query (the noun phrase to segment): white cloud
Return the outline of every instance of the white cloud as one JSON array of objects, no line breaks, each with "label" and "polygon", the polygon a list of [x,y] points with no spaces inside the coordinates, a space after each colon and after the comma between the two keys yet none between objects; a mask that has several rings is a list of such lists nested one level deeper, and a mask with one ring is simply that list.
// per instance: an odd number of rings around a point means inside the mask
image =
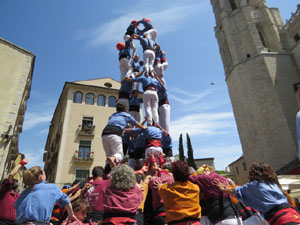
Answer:
[{"label": "white cloud", "polygon": [[171,127],[170,131],[172,137],[178,137],[182,133],[189,133],[190,136],[197,135],[215,135],[220,134],[231,133],[235,131],[235,126],[233,114],[232,112],[222,112],[220,113],[205,113],[191,114],[181,117],[177,120],[171,121]]},{"label": "white cloud", "polygon": [[51,120],[53,115],[49,111],[47,112],[30,112],[26,113],[24,124],[24,130],[29,130],[39,125],[48,123],[49,124]]},{"label": "white cloud", "polygon": [[168,7],[164,7],[162,3],[158,8],[158,4],[152,4],[145,6],[145,3],[143,2],[136,6],[133,5],[131,11],[134,11],[134,13],[128,13],[124,12],[124,14],[112,20],[102,24],[96,27],[84,30],[78,31],[75,38],[78,39],[88,39],[88,44],[94,46],[98,46],[106,44],[110,44],[115,43],[121,40],[125,33],[128,26],[133,19],[140,19],[144,17],[150,18],[152,23],[159,33],[157,34],[160,36],[174,31],[179,30],[182,25],[190,20],[192,16],[197,14],[201,12],[202,10],[209,9],[209,1],[206,0],[201,2],[192,3],[177,1],[179,2],[168,2]]}]

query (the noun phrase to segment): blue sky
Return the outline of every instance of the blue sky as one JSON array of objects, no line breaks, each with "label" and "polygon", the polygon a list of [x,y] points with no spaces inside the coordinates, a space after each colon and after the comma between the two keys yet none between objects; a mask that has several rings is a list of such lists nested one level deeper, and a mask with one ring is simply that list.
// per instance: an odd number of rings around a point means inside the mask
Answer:
[{"label": "blue sky", "polygon": [[[158,30],[158,41],[162,49],[166,51],[169,67],[165,74],[168,87],[171,105],[171,134],[174,141],[173,152],[177,154],[179,134],[183,132],[185,149],[185,132],[189,133],[193,145],[195,158],[214,157],[216,169],[223,169],[242,154],[240,143],[224,76],[224,72],[214,31],[215,20],[209,0],[197,0],[133,1],[66,0],[62,1],[56,0],[47,1],[33,0],[24,1],[4,0],[0,2],[0,37],[34,53],[36,57],[31,93],[25,117],[23,131],[20,136],[19,151],[25,154],[30,160],[29,167],[36,165],[43,165],[42,159],[50,122],[59,97],[65,82],[105,77],[109,76],[117,80],[120,76],[118,60],[118,53],[114,45],[122,39],[128,25],[132,19],[150,18],[154,27]],[[284,20],[290,18],[291,12],[295,12],[299,0],[266,0],[269,7],[278,7]],[[211,85],[212,80],[216,85]]]}]

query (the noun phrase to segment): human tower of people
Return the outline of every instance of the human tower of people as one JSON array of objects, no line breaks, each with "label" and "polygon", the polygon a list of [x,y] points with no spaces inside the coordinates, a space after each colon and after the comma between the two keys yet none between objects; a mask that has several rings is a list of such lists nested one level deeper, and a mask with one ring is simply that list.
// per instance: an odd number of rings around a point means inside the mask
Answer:
[{"label": "human tower of people", "polygon": [[[107,158],[107,163],[105,167],[95,166],[92,171],[92,176],[82,181],[74,181],[72,185],[65,185],[61,191],[55,184],[47,184],[45,173],[42,168],[37,166],[24,170],[23,181],[27,187],[21,194],[17,193],[18,182],[14,177],[17,172],[29,162],[24,158],[10,173],[8,178],[3,181],[0,190],[0,224],[46,225],[50,224],[93,225],[99,224],[108,225],[189,225],[194,224],[201,225],[293,225],[300,224],[300,215],[293,199],[283,190],[278,181],[277,176],[267,164],[262,162],[253,162],[249,167],[249,183],[239,186],[232,181],[216,173],[213,168],[207,165],[203,165],[196,170],[188,166],[186,162],[167,159],[169,151],[162,150],[161,146],[163,141],[162,136],[168,137],[168,126],[161,121],[161,112],[158,120],[157,111],[157,94],[162,86],[166,90],[163,75],[163,60],[157,62],[153,67],[152,60],[159,45],[154,41],[157,33],[147,18],[140,21],[133,20],[128,28],[125,37],[125,44],[118,43],[122,79],[119,99],[116,107],[117,112],[112,115],[103,131],[102,139]],[[135,82],[141,82],[144,90],[143,99],[146,110],[146,117],[147,127],[139,123],[139,118],[127,113],[128,107],[130,112],[138,112],[139,104],[132,106],[131,102],[136,102],[138,89]],[[133,66],[127,66],[139,62],[138,56],[133,54],[133,61],[129,50],[130,46],[134,49],[132,39],[139,39],[144,49],[144,66],[141,72]],[[123,143],[130,145],[128,166],[124,161]],[[144,25],[145,29],[138,30],[139,23]],[[167,98],[161,98],[162,103],[167,104]],[[126,127],[129,123],[133,127]],[[143,144],[139,145],[137,140]]]},{"label": "human tower of people", "polygon": [[[120,74],[121,85],[117,102],[117,112],[111,115],[107,125],[104,129],[102,135],[102,143],[107,156],[107,161],[112,167],[120,163],[124,162],[124,155],[128,152],[129,157],[128,164],[134,169],[141,168],[144,163],[143,159],[150,160],[155,160],[161,166],[173,160],[172,155],[172,141],[169,135],[170,119],[170,107],[167,94],[166,82],[164,78],[164,73],[168,66],[168,63],[165,54],[161,49],[160,45],[156,42],[157,32],[153,27],[149,19],[143,18],[141,21],[133,20],[129,26],[124,36],[125,42],[118,42],[116,46],[119,51]],[[142,46],[143,52],[143,61],[139,61],[139,57],[133,40],[138,40]],[[140,103],[143,102],[146,115],[143,124],[140,120]],[[138,99],[139,91],[139,83],[142,83],[143,95],[142,99]],[[143,25],[144,29],[138,28]],[[147,127],[143,126],[147,122]],[[132,125],[129,128],[128,124]]]}]

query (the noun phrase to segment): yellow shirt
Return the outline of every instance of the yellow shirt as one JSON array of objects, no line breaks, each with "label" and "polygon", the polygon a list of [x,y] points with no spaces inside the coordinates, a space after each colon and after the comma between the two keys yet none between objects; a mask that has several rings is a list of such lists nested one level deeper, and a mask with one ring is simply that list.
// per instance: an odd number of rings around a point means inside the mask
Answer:
[{"label": "yellow shirt", "polygon": [[166,224],[172,221],[176,221],[181,220],[185,218],[199,218],[200,220],[201,214],[201,209],[199,200],[199,196],[200,190],[198,185],[194,184],[189,181],[183,182],[179,182],[175,181],[174,183],[170,184],[164,184],[160,186],[158,192],[160,196],[163,200],[166,211]]},{"label": "yellow shirt", "polygon": [[143,210],[141,211],[144,212],[144,206],[145,202],[148,192],[148,183],[143,182],[145,183],[141,184],[143,185],[143,189],[142,191],[143,195],[143,199],[139,207],[137,208],[139,209]]}]

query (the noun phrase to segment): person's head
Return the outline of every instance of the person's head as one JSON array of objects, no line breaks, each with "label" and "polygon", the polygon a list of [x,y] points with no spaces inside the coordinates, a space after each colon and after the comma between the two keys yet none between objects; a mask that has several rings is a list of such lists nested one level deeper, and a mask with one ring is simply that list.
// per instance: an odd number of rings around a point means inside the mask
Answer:
[{"label": "person's head", "polygon": [[111,187],[112,187],[119,190],[126,191],[130,190],[130,189],[134,188],[136,181],[135,173],[134,170],[125,164],[120,164],[122,165],[118,165],[111,173],[110,179],[111,179],[110,183]]},{"label": "person's head", "polygon": [[125,43],[121,42],[118,42],[116,45],[116,47],[119,51],[125,48]]},{"label": "person's head", "polygon": [[78,220],[80,220],[82,222],[84,221],[87,215],[90,211],[90,207],[88,201],[84,199],[79,199],[75,201],[72,204],[73,211]]},{"label": "person's head", "polygon": [[138,21],[134,19],[134,20],[131,21],[131,23],[134,27],[138,27],[139,23],[138,25]]},{"label": "person's head", "polygon": [[97,177],[103,177],[104,171],[103,167],[99,166],[95,166],[92,171],[92,175],[94,179]]},{"label": "person's head", "polygon": [[24,184],[30,186],[41,183],[42,181],[46,180],[46,176],[45,173],[41,167],[37,166],[33,167],[24,171],[23,178]]},{"label": "person's head", "polygon": [[138,62],[140,57],[139,55],[135,55],[133,59],[135,62]]},{"label": "person's head", "polygon": [[190,173],[189,166],[186,162],[182,161],[177,161],[173,163],[172,162],[171,169],[172,174],[173,172],[174,179],[175,181],[184,182],[188,180]]},{"label": "person's head", "polygon": [[138,97],[138,93],[140,93],[136,90],[133,90],[132,92],[132,96],[136,98]]},{"label": "person's head", "polygon": [[126,110],[126,105],[124,103],[118,102],[120,103],[117,103],[116,107],[116,111],[119,112],[125,112]]},{"label": "person's head", "polygon": [[268,164],[261,162],[254,162],[250,165],[249,172],[249,180],[252,181],[257,181],[269,183],[277,183],[277,175],[276,175]]},{"label": "person's head", "polygon": [[198,175],[201,174],[209,174],[211,172],[215,170],[210,166],[206,164],[203,164],[202,166],[197,169],[197,173]]},{"label": "person's head", "polygon": [[[13,192],[16,192],[19,185],[18,182],[18,180],[13,178],[12,182],[9,186],[9,190]],[[6,182],[6,185],[8,181],[9,183],[8,179],[4,179],[1,184],[1,186],[5,184]]]}]

